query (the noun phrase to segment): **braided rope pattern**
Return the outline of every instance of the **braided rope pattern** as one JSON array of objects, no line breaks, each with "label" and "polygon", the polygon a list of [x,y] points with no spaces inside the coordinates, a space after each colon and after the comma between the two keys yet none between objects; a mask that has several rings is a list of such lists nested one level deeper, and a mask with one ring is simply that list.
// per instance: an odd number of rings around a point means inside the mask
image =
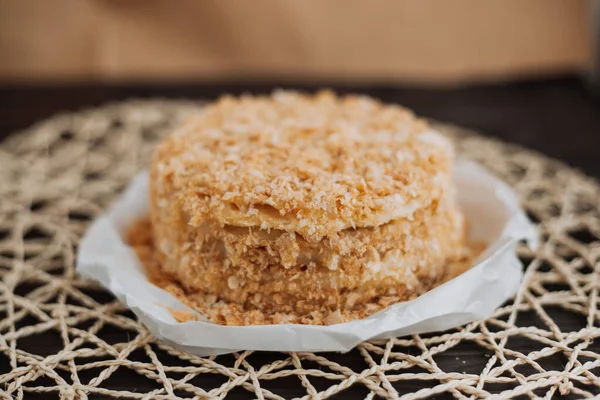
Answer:
[{"label": "braided rope pattern", "polygon": [[497,310],[490,318],[451,331],[361,344],[350,353],[262,353],[244,352],[225,356],[202,358],[183,353],[155,340],[126,308],[93,282],[78,279],[74,270],[76,245],[92,219],[104,210],[138,170],[147,166],[151,149],[169,128],[198,104],[172,101],[133,101],[75,113],[56,116],[6,140],[0,147],[0,398],[39,398],[84,399],[89,397],[143,399],[251,397],[274,400],[292,396],[319,399],[329,398],[349,388],[367,398],[417,399],[435,395],[458,399],[568,396],[576,399],[600,394],[600,316],[598,294],[600,283],[600,188],[594,180],[544,156],[447,126],[438,127],[453,138],[461,155],[482,163],[513,186],[531,217],[538,221],[543,243],[534,253],[523,246],[518,250],[526,266],[525,278],[515,299]]}]

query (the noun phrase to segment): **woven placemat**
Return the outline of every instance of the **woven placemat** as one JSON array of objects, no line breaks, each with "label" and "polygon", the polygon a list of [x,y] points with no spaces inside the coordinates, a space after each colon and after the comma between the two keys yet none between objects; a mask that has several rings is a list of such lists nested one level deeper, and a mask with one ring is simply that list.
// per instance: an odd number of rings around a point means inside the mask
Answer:
[{"label": "woven placemat", "polygon": [[596,182],[562,164],[532,152],[485,138],[456,127],[438,126],[455,140],[460,155],[482,163],[514,187],[532,219],[538,222],[543,243],[535,253],[522,246],[519,252],[527,268],[517,298],[498,309],[491,318],[446,332],[362,344],[348,354],[276,353],[245,352],[226,356],[202,358],[183,353],[155,340],[126,308],[94,283],[77,278],[74,270],[76,245],[91,220],[104,210],[138,170],[147,167],[152,147],[198,103],[178,101],[133,101],[51,118],[9,138],[0,147],[0,397],[39,398],[118,398],[155,399],[247,397],[277,399],[285,397],[329,398],[345,390],[371,397],[418,399],[434,395],[441,398],[501,398],[569,395],[574,398],[592,397],[600,392],[600,367],[598,294],[600,270],[600,188]]}]

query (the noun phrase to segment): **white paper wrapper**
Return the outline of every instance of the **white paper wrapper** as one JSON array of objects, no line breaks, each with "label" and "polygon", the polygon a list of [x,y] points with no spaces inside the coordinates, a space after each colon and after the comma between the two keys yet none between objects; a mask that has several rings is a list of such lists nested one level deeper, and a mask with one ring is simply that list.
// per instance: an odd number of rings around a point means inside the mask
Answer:
[{"label": "white paper wrapper", "polygon": [[508,186],[476,164],[460,160],[456,165],[455,177],[460,205],[469,222],[471,239],[482,240],[490,245],[470,270],[414,300],[393,305],[365,319],[328,326],[316,326],[291,324],[233,327],[197,321],[181,323],[176,321],[167,309],[191,311],[173,296],[148,282],[143,269],[134,251],[123,242],[121,235],[131,222],[148,212],[148,174],[142,172],[132,182],[124,194],[108,212],[96,220],[81,241],[78,258],[77,269],[82,276],[96,280],[113,293],[132,310],[156,337],[180,349],[199,355],[214,355],[243,350],[294,351],[347,351],[363,341],[376,338],[380,339],[418,333],[444,330],[489,316],[495,309],[517,292],[522,275],[522,266],[515,253],[516,242],[524,238],[533,247],[537,246],[537,235],[534,225],[529,221],[520,207],[516,196]]}]

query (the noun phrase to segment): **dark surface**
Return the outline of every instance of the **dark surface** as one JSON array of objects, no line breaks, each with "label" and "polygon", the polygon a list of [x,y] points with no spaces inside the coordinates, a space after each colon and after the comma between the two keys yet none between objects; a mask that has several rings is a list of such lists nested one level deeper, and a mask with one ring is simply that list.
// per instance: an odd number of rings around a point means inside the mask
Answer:
[{"label": "dark surface", "polygon": [[[369,94],[389,102],[397,102],[413,109],[421,115],[475,129],[484,134],[517,143],[563,160],[595,177],[600,177],[600,98],[589,93],[582,82],[574,77],[536,82],[523,82],[500,86],[479,86],[449,89],[388,88],[384,87],[336,87],[341,92],[357,92]],[[267,92],[276,86],[270,85],[221,86],[217,85],[173,85],[169,86],[90,86],[68,87],[0,87],[0,138],[27,127],[60,111],[73,110],[131,98],[175,98],[210,99],[224,93]],[[458,370],[479,373],[488,359],[476,346],[461,345],[443,354],[436,360],[440,368],[447,371]],[[157,387],[145,379],[137,379],[133,371],[123,371],[111,378],[113,387],[143,392]],[[62,343],[49,337],[29,344],[37,354],[53,354]],[[362,356],[355,351],[337,357],[344,358],[340,362],[356,370],[366,367]],[[427,382],[407,382],[397,388],[401,394],[413,392],[427,385]],[[302,388],[281,387],[276,392],[289,398],[304,393]],[[364,388],[351,387],[340,397],[365,397]],[[579,322],[563,318],[560,326],[566,331],[580,329]],[[258,362],[267,362],[271,356],[267,352],[253,355]],[[196,382],[207,389],[220,385],[222,381],[206,382]],[[513,344],[513,348],[527,352],[529,343]],[[250,393],[243,391],[232,393],[233,398],[246,398]],[[303,86],[283,85],[311,90],[318,86]],[[536,325],[535,316],[531,316],[525,324]],[[560,370],[565,361],[557,361],[556,369]],[[590,346],[593,351],[600,351],[597,343]],[[111,342],[111,331],[105,333],[107,341]],[[466,366],[461,360],[469,360]],[[0,364],[0,373],[5,372]]]},{"label": "dark surface", "polygon": [[[499,86],[478,86],[448,89],[428,89],[357,86],[335,87],[341,92],[355,92],[366,93],[387,101],[403,104],[421,115],[475,129],[485,134],[523,145],[564,161],[600,178],[600,161],[597,153],[600,148],[600,96],[594,96],[587,91],[583,82],[575,77],[533,82],[523,82]],[[164,86],[90,86],[64,87],[0,87],[0,138],[25,127],[63,110],[75,110],[108,102],[132,98],[214,98],[224,93],[268,92],[278,85],[181,85]],[[312,90],[323,85],[302,86],[292,85],[281,86]]]}]

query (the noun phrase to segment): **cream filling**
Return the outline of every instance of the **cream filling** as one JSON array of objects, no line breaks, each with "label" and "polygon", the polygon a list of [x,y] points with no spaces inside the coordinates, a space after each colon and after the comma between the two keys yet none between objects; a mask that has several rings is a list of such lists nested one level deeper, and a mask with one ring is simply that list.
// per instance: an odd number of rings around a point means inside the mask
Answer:
[{"label": "cream filling", "polygon": [[[323,239],[319,236],[315,236],[316,230],[309,221],[290,214],[282,215],[273,207],[266,205],[255,205],[244,212],[231,203],[225,203],[225,207],[220,213],[220,220],[226,225],[237,227],[258,228],[262,230],[269,230],[273,229],[290,232],[295,232],[312,241]],[[327,230],[331,232],[337,232],[347,229],[363,228],[373,227],[385,224],[397,219],[412,220],[414,213],[420,209],[428,207],[431,203],[424,204],[420,198],[407,202],[399,195],[390,195],[379,200],[377,205],[380,209],[376,212],[368,213],[368,216],[347,220],[339,219],[326,221]]]}]

